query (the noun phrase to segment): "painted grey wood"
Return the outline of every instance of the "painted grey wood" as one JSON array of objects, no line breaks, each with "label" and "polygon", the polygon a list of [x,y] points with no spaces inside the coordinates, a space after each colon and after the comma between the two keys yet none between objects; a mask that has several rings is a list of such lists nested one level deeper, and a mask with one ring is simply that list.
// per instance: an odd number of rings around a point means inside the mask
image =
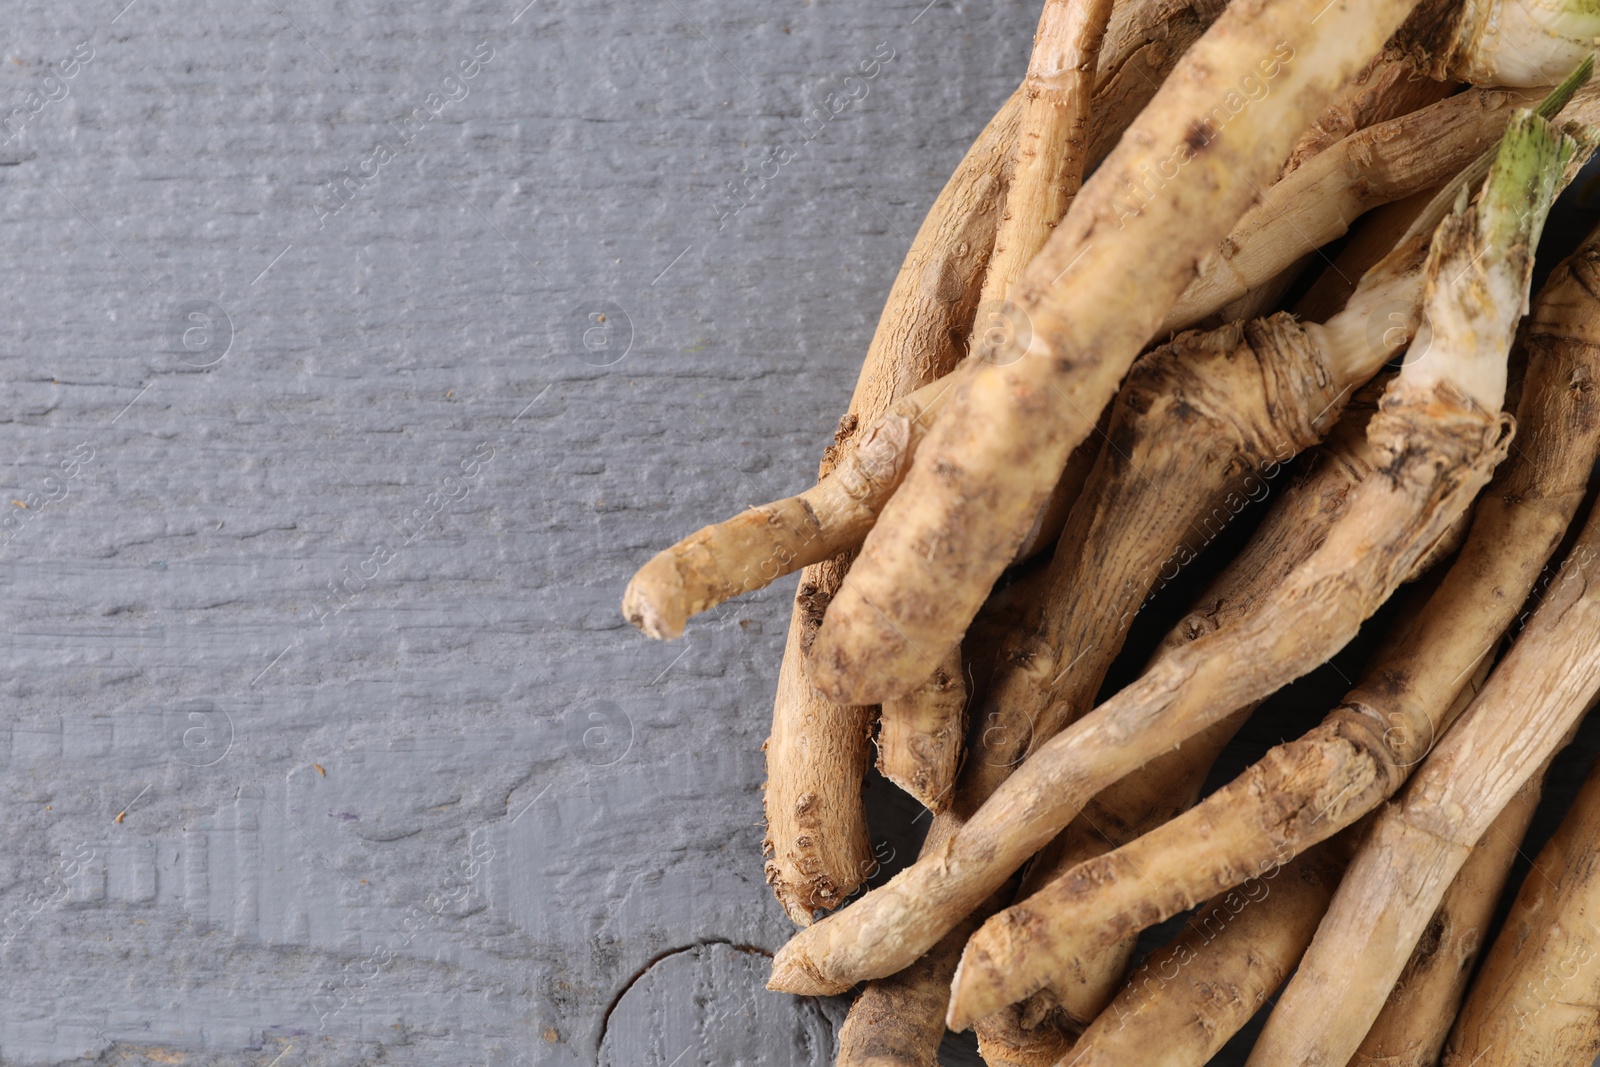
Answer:
[{"label": "painted grey wood", "polygon": [[[0,1062],[46,1063],[595,1064],[796,1064],[825,1064],[842,1008],[765,993],[763,959],[789,932],[761,879],[761,752],[792,582],[730,607],[675,645],[648,643],[619,619],[621,583],[649,553],[710,517],[789,490],[807,479],[845,401],[890,280],[933,195],[1023,69],[1038,2],[746,5],[713,0],[396,2],[13,0],[0,20],[0,235],[3,404],[0,426],[0,579],[7,633],[0,743]],[[751,201],[739,211],[726,186],[753,172]],[[349,202],[337,210],[331,183],[350,175]]]}]

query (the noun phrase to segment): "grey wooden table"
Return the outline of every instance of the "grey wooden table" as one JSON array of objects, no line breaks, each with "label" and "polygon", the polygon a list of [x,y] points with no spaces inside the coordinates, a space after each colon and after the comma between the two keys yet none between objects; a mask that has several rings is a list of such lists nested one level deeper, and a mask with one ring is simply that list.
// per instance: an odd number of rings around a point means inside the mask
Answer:
[{"label": "grey wooden table", "polygon": [[[827,1065],[843,1006],[765,993],[766,958],[790,929],[761,881],[761,753],[792,581],[714,613],[677,644],[647,643],[618,616],[621,583],[650,552],[706,520],[803,484],[842,407],[893,273],[933,195],[1023,69],[1039,2],[745,5],[714,0],[460,0],[448,4],[363,0],[12,0],[0,29],[0,308],[6,401],[0,423],[0,578],[7,632],[0,742],[0,1062],[7,1064]],[[876,786],[875,812],[909,814]]]}]

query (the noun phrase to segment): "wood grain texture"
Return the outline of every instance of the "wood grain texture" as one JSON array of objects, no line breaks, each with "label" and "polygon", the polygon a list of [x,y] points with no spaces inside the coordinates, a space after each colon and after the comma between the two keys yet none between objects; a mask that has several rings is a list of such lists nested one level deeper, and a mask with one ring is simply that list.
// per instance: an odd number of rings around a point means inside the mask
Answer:
[{"label": "wood grain texture", "polygon": [[[499,2],[184,4],[21,1],[0,22],[0,168],[4,413],[0,415],[0,581],[6,593],[5,703],[0,706],[0,917],[22,920],[0,955],[0,1057],[7,1063],[365,1064],[594,1065],[665,1067],[697,1041],[677,1064],[825,1065],[843,1008],[766,994],[763,959],[790,927],[761,880],[761,755],[793,581],[713,615],[675,648],[645,642],[616,613],[623,580],[665,539],[811,480],[911,235],[969,143],[1018,83],[1038,7],[822,3],[780,11],[694,0],[646,5]],[[671,982],[710,996],[701,1029],[653,1025],[679,1007]],[[382,141],[394,154],[336,213],[330,182],[360,172]],[[28,98],[83,42],[94,52],[35,114]]]}]

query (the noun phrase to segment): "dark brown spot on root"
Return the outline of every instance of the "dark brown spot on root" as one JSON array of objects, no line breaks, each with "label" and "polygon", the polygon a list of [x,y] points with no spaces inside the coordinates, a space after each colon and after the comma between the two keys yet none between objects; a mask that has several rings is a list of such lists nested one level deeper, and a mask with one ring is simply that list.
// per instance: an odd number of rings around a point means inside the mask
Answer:
[{"label": "dark brown spot on root", "polygon": [[1419,941],[1414,955],[1420,960],[1424,960],[1435,955],[1441,946],[1444,932],[1444,918],[1436,913],[1429,923]]}]

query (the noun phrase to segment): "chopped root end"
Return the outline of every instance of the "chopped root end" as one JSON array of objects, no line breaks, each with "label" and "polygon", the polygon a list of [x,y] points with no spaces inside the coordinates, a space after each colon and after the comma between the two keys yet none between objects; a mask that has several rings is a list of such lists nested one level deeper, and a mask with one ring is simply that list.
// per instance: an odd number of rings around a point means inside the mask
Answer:
[{"label": "chopped root end", "polygon": [[807,996],[825,996],[841,994],[850,988],[851,983],[839,983],[831,981],[802,954],[789,951],[790,946],[786,946],[775,955],[767,986],[769,990]]},{"label": "chopped root end", "polygon": [[648,565],[629,583],[622,600],[622,611],[627,621],[648,637],[659,640],[675,639],[681,637],[687,621],[687,615],[663,611],[660,604],[641,588],[641,579],[646,577],[652,566]]}]

